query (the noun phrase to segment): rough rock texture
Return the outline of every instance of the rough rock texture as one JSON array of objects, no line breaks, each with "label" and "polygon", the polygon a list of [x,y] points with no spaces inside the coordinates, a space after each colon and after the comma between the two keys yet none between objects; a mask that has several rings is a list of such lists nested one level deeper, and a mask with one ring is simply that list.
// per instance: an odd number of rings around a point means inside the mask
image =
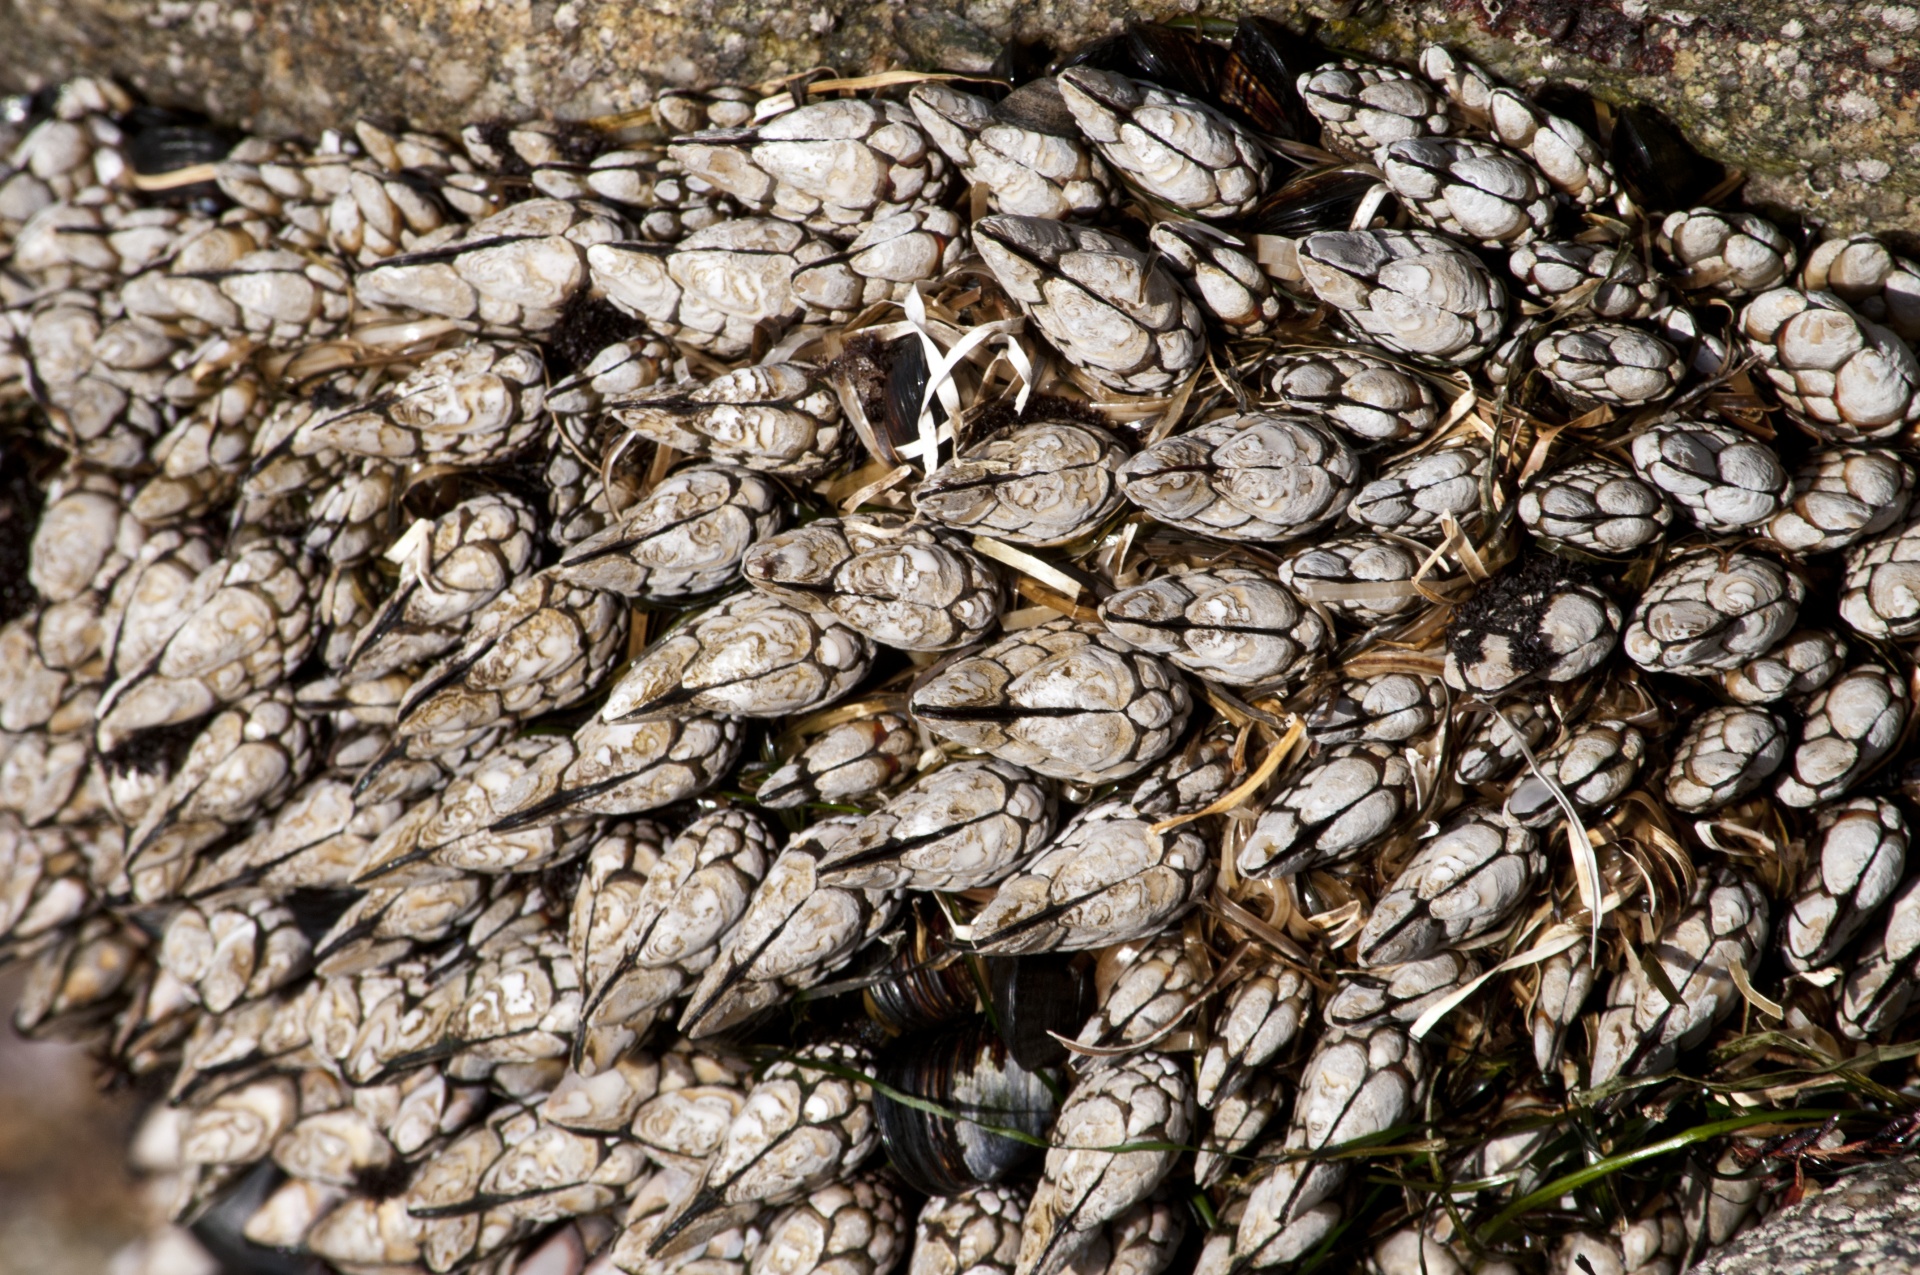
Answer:
[{"label": "rough rock texture", "polygon": [[1846,1271],[1875,1275],[1913,1275],[1920,1270],[1920,1161],[1907,1160],[1872,1167],[1846,1176],[1825,1191],[1768,1218],[1766,1222],[1716,1249],[1691,1268],[1692,1275],[1831,1275]]},{"label": "rough rock texture", "polygon": [[829,65],[848,75],[899,63],[981,69],[1010,36],[1073,45],[1141,18],[1266,12],[1342,48],[1406,62],[1428,40],[1466,51],[1505,78],[1525,84],[1547,78],[1587,87],[1611,102],[1651,101],[1672,116],[1704,151],[1752,173],[1747,198],[1843,228],[1920,231],[1920,5],[1804,0],[1412,0],[1284,0],[1261,6],[1229,0],[957,0],[910,6],[891,0],[565,0],[334,0],[326,5],[267,0],[0,0],[7,41],[0,53],[0,83],[31,88],[81,72],[116,73],[164,104],[191,105],[264,131],[312,134],[360,115],[440,129],[482,116],[587,118],[643,105],[655,86],[752,80]]}]

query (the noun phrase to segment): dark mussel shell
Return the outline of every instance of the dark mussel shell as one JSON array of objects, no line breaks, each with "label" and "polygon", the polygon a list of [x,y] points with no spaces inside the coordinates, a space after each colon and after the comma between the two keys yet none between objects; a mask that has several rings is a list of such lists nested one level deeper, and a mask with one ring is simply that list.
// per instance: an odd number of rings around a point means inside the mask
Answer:
[{"label": "dark mussel shell", "polygon": [[1607,138],[1607,131],[1602,127],[1595,99],[1587,92],[1562,83],[1550,83],[1541,86],[1531,95],[1536,105],[1573,123],[1591,138],[1598,141]]},{"label": "dark mussel shell", "polygon": [[136,106],[124,120],[127,157],[137,173],[148,175],[166,173],[200,164],[218,162],[227,156],[239,139],[237,132],[213,125],[203,117],[188,113],[147,106]]},{"label": "dark mussel shell", "polygon": [[1080,134],[1071,111],[1066,104],[1056,79],[1048,77],[1024,84],[997,103],[992,110],[996,119],[1033,131],[1057,137],[1078,138]]},{"label": "dark mussel shell", "polygon": [[[203,117],[194,114],[142,105],[136,107],[122,120],[127,158],[137,175],[157,176],[223,160],[239,139],[239,133],[213,125]],[[150,192],[150,196],[174,203],[225,202],[217,185],[208,180]]]},{"label": "dark mussel shell", "polygon": [[1069,1052],[1056,1036],[1074,1038],[1094,1011],[1095,993],[1087,960],[1059,953],[1009,957],[992,957],[986,962],[994,1022],[1017,1063],[1034,1071],[1063,1065]]},{"label": "dark mussel shell", "polygon": [[873,1103],[882,1140],[897,1172],[912,1188],[929,1195],[955,1195],[979,1184],[1003,1181],[1037,1157],[1041,1147],[991,1131],[986,1126],[1017,1130],[1039,1140],[1047,1135],[1058,1109],[1059,1079],[1023,1068],[985,1022],[976,1022],[932,1036],[909,1036],[896,1042],[877,1060],[876,1077],[893,1090],[938,1105],[954,1118],[907,1105],[877,1091]]},{"label": "dark mussel shell", "polygon": [[319,943],[363,892],[345,889],[301,887],[288,892],[283,902],[293,915],[295,925],[310,943]]},{"label": "dark mussel shell", "polygon": [[1004,78],[1017,86],[1047,75],[1049,66],[1055,61],[1056,53],[1054,46],[1044,40],[1016,37],[1005,44],[990,69],[991,74]]},{"label": "dark mussel shell", "polygon": [[1628,106],[1617,111],[1610,141],[1610,159],[1618,175],[1642,208],[1660,210],[1690,208],[1725,177],[1725,168],[1695,151],[1665,118],[1647,106]]},{"label": "dark mussel shell", "polygon": [[1056,69],[1072,66],[1085,66],[1146,80],[1165,88],[1208,102],[1215,101],[1227,56],[1226,48],[1196,34],[1160,24],[1144,24],[1088,45],[1065,58]]},{"label": "dark mussel shell", "polygon": [[1327,60],[1330,55],[1309,39],[1295,34],[1270,17],[1241,17],[1219,78],[1218,97],[1221,103],[1262,132],[1288,140],[1318,144],[1321,133],[1319,123],[1303,103],[1296,86],[1298,76]]},{"label": "dark mussel shell", "polygon": [[971,962],[953,948],[947,927],[930,908],[916,908],[907,936],[879,977],[865,988],[864,1000],[869,1017],[891,1033],[903,1034],[945,1024],[974,1015],[979,1005],[979,985]]},{"label": "dark mussel shell", "polygon": [[1211,100],[1216,96],[1220,75],[1226,62],[1226,51],[1218,44],[1194,33],[1158,24],[1137,26],[1129,34],[1129,51],[1143,78],[1203,100]]},{"label": "dark mussel shell", "polygon": [[47,463],[51,455],[28,433],[0,435],[0,625],[33,612],[39,600],[29,574],[33,541],[45,500],[45,483],[51,476],[51,465]]},{"label": "dark mussel shell", "polygon": [[202,1210],[189,1227],[194,1237],[217,1261],[219,1270],[243,1275],[308,1275],[319,1265],[305,1254],[264,1247],[247,1238],[245,1224],[289,1177],[270,1161],[260,1161],[230,1186],[220,1189],[213,1202]]},{"label": "dark mussel shell", "polygon": [[[888,347],[889,361],[884,430],[895,448],[918,438],[917,422],[928,392],[931,369],[928,363],[926,348],[917,334],[910,334],[892,341]],[[946,421],[945,406],[935,396],[930,405],[931,414],[936,427]]]},{"label": "dark mussel shell", "polygon": [[[901,464],[900,448],[916,441],[919,404],[924,395],[930,369],[918,337],[913,333],[887,342],[868,334],[857,334],[846,343],[844,352],[826,367],[829,379],[838,387],[858,436],[871,457],[890,466]],[[935,421],[944,419],[944,409],[935,401]]]},{"label": "dark mussel shell", "polygon": [[61,85],[57,80],[29,93],[8,96],[6,110],[8,122],[20,125],[23,131],[51,117],[57,104]]},{"label": "dark mussel shell", "polygon": [[1379,174],[1366,166],[1340,165],[1303,172],[1266,195],[1248,215],[1233,225],[1234,230],[1252,234],[1267,234],[1298,238],[1321,231],[1345,231],[1363,204],[1383,182]]}]

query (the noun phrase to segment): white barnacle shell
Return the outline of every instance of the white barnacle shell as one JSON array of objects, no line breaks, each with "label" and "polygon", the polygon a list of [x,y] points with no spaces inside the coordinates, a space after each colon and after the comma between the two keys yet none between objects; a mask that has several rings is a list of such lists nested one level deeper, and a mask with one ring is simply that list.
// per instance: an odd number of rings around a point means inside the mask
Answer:
[{"label": "white barnacle shell", "polygon": [[1048,776],[1096,782],[1132,775],[1170,751],[1187,719],[1192,700],[1184,682],[1155,656],[1130,650],[1104,630],[1062,618],[1018,633],[951,664],[915,691],[909,704],[912,714],[936,733]]},{"label": "white barnacle shell", "polygon": [[1213,880],[1214,866],[1206,841],[1192,823],[1163,832],[1128,802],[1110,801],[1087,807],[1063,828],[1058,838],[1040,855],[1004,881],[973,922],[975,941],[981,951],[1007,954],[1100,947],[1150,938],[1197,903]]},{"label": "white barnacle shell", "polygon": [[1306,607],[1271,576],[1242,566],[1171,574],[1115,593],[1100,603],[1099,616],[1109,631],[1129,645],[1162,656],[1191,673],[1229,685],[1258,686],[1285,681],[1303,673],[1331,645],[1331,635],[1318,613]]},{"label": "white barnacle shell", "polygon": [[1738,331],[1751,351],[1761,357],[1764,370],[1789,413],[1822,438],[1841,443],[1893,437],[1920,420],[1920,367],[1911,348],[1892,331],[1860,317],[1832,293],[1776,287],[1753,298],[1739,314]]},{"label": "white barnacle shell", "polygon": [[704,383],[657,386],[607,405],[614,420],[640,437],[695,455],[702,455],[757,471],[809,478],[833,467],[851,438],[843,423],[837,395],[810,365],[781,362],[738,369]]},{"label": "white barnacle shell", "polygon": [[797,609],[759,592],[736,594],[659,640],[639,656],[613,690],[601,715],[607,722],[700,712],[776,717],[820,706],[850,691],[869,671],[874,649],[869,639],[833,619]]},{"label": "white barnacle shell", "polygon": [[1065,358],[1102,384],[1131,394],[1169,390],[1200,364],[1206,345],[1200,311],[1162,265],[1127,241],[1106,232],[1038,218],[995,215],[975,223],[975,246],[997,279]]},{"label": "white barnacle shell", "polygon": [[1382,896],[1359,935],[1356,955],[1363,966],[1388,965],[1424,958],[1485,933],[1504,922],[1524,900],[1545,866],[1536,833],[1489,810],[1478,810],[1459,816],[1444,833],[1421,846]]},{"label": "white barnacle shell", "polygon": [[432,355],[397,385],[345,411],[313,418],[293,436],[292,452],[309,456],[327,449],[394,461],[479,465],[505,460],[532,442],[546,425],[544,406],[546,363],[538,347],[523,342],[477,341]]},{"label": "white barnacle shell", "polygon": [[1192,1085],[1184,1070],[1163,1054],[1148,1049],[1125,1057],[1114,1066],[1094,1071],[1071,1089],[1054,1125],[1042,1180],[1025,1214],[1016,1275],[1055,1275],[1090,1238],[1091,1233],[1145,1199],[1171,1171],[1177,1153],[1170,1150],[1115,1151],[1108,1149],[1135,1143],[1183,1143],[1189,1140],[1195,1117]]},{"label": "white barnacle shell", "polygon": [[1781,951],[1790,967],[1801,973],[1827,965],[1860,932],[1899,886],[1905,869],[1908,834],[1906,820],[1898,806],[1881,798],[1861,797],[1839,802],[1820,810],[1817,823],[1817,851],[1802,876],[1781,932]]},{"label": "white barnacle shell", "polygon": [[851,886],[956,891],[994,885],[1046,846],[1055,828],[1056,802],[1046,786],[1019,768],[1001,760],[962,760],[924,774],[836,842],[820,866],[820,878]]},{"label": "white barnacle shell", "polygon": [[950,536],[910,525],[902,515],[854,513],[838,519],[819,519],[797,529],[762,539],[747,549],[740,572],[749,585],[789,604],[839,621],[882,645],[907,650],[941,650],[976,642],[998,621],[1003,588],[988,562]]},{"label": "white barnacle shell", "polygon": [[1281,876],[1350,857],[1392,829],[1409,810],[1413,800],[1412,772],[1399,748],[1379,743],[1367,742],[1339,745],[1325,751],[1294,774],[1274,795],[1236,859],[1240,873],[1252,877]]},{"label": "white barnacle shell", "polygon": [[1336,518],[1355,494],[1360,474],[1359,460],[1349,446],[1315,417],[1295,414],[1249,413],[1224,417],[1153,445],[1124,462],[1118,474],[1126,498],[1166,523],[1202,534],[1249,540],[1288,539],[1308,534]]},{"label": "white barnacle shell", "polygon": [[1013,543],[1046,547],[1070,542],[1095,528],[1124,504],[1117,473],[1128,452],[1118,439],[1099,426],[1075,420],[1041,418],[970,447],[926,477],[913,492],[914,506],[922,514],[955,529],[975,530]]},{"label": "white barnacle shell", "polygon": [[843,886],[821,880],[820,865],[857,822],[850,816],[835,816],[797,835],[770,867],[743,916],[722,942],[721,951],[696,984],[680,1021],[681,1030],[694,1038],[720,1031],[817,982],[849,960],[858,948],[888,927],[898,912],[898,891]]},{"label": "white barnacle shell", "polygon": [[1264,192],[1270,166],[1261,145],[1243,129],[1211,107],[1185,95],[1113,72],[1072,66],[1058,75],[1061,95],[1079,127],[1109,164],[1154,198],[1200,217],[1225,218],[1247,212]]},{"label": "white barnacle shell", "polygon": [[1910,710],[1906,677],[1878,664],[1868,663],[1849,669],[1806,700],[1799,740],[1785,764],[1785,772],[1775,786],[1776,796],[1790,806],[1810,807],[1842,796],[1895,747],[1904,730]]},{"label": "white barnacle shell", "polygon": [[1505,324],[1506,289],[1476,258],[1446,238],[1426,231],[1321,231],[1300,241],[1297,260],[1306,282],[1318,298],[1334,307],[1357,334],[1389,349],[1436,363],[1462,365],[1476,361],[1493,348]]},{"label": "white barnacle shell", "polygon": [[1719,1021],[1743,1003],[1730,968],[1736,961],[1751,970],[1757,961],[1769,931],[1768,902],[1757,886],[1744,875],[1725,870],[1704,881],[1691,907],[1668,926],[1648,953],[1665,976],[1657,983],[1636,965],[1614,976],[1597,1029],[1591,1065],[1591,1083],[1597,1086],[1622,1074],[1637,1074],[1666,1068],[1677,1052],[1698,1042]]},{"label": "white barnacle shell", "polygon": [[1434,229],[1488,246],[1515,246],[1536,239],[1551,220],[1553,209],[1552,192],[1544,175],[1523,156],[1500,145],[1467,138],[1425,137],[1391,142],[1380,152],[1380,163],[1388,185],[1408,206],[1416,220]]},{"label": "white barnacle shell", "polygon": [[670,474],[635,504],[623,510],[611,526],[572,545],[555,569],[558,578],[628,596],[659,600],[707,592],[732,582],[750,545],[781,529],[787,519],[782,494],[774,482],[753,471],[727,464],[707,463],[684,467]]},{"label": "white barnacle shell", "polygon": [[1787,730],[1781,718],[1765,709],[1736,706],[1715,706],[1698,715],[1676,743],[1665,786],[1669,802],[1690,814],[1715,810],[1756,790],[1785,760],[1788,749]]},{"label": "white barnacle shell", "polygon": [[756,325],[798,317],[808,308],[794,292],[791,279],[798,268],[833,255],[834,245],[785,220],[751,217],[730,219],[696,231],[673,245],[626,242],[598,243],[586,252],[594,282],[616,306],[646,321],[650,328],[727,359],[748,351]]},{"label": "white barnacle shell", "polygon": [[522,201],[475,223],[441,243],[387,261],[355,277],[359,300],[510,329],[543,330],[558,320],[560,309],[589,283],[588,253],[596,247],[622,239],[626,229],[621,220],[606,207],[554,199]]},{"label": "white barnacle shell", "polygon": [[1655,577],[1637,604],[1622,639],[1628,656],[1645,669],[1702,674],[1732,668],[1769,649],[1791,629],[1807,590],[1803,580],[1768,559],[1736,550],[1723,554],[1712,550],[1680,556]]},{"label": "white barnacle shell", "polygon": [[1824,449],[1809,456],[1792,477],[1791,497],[1767,524],[1766,535],[1790,551],[1808,555],[1839,550],[1882,531],[1905,518],[1912,498],[1913,466],[1898,454],[1882,449],[1848,446]]}]

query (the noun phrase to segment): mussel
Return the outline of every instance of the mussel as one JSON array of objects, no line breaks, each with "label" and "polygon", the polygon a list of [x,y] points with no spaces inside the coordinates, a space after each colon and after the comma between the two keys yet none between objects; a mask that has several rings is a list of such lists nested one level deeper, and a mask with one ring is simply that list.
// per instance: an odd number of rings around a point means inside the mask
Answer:
[{"label": "mussel", "polygon": [[251,1275],[309,1275],[317,1265],[309,1256],[262,1246],[249,1239],[245,1227],[248,1220],[289,1176],[267,1159],[253,1165],[235,1183],[220,1190],[211,1204],[199,1211],[190,1228],[194,1239],[218,1262],[218,1269],[247,1272]]},{"label": "mussel", "polygon": [[1391,197],[1377,171],[1368,166],[1342,164],[1303,172],[1270,192],[1234,227],[1242,232],[1298,238],[1317,232],[1365,228],[1382,207],[1390,217],[1392,212]]},{"label": "mussel", "polygon": [[980,987],[975,962],[951,947],[950,932],[931,908],[917,906],[907,928],[907,935],[880,976],[865,989],[864,999],[869,1018],[893,1034],[913,1033],[972,1016],[978,1008]]},{"label": "mussel", "polygon": [[1045,75],[1055,56],[1055,50],[1052,44],[1043,39],[1016,36],[1003,45],[989,72],[1018,85]]},{"label": "mussel", "polygon": [[1215,99],[1229,50],[1190,31],[1161,24],[1139,24],[1119,34],[1093,42],[1063,59],[1056,69],[1080,65],[1147,80],[1166,88],[1207,102]]},{"label": "mussel", "polygon": [[928,365],[926,348],[916,334],[897,338],[888,348],[890,355],[886,392],[886,426],[890,441],[897,445],[918,439],[918,421],[923,405],[930,410],[936,427],[944,421],[948,413],[936,397],[929,405],[926,400],[931,370]]},{"label": "mussel", "polygon": [[1261,133],[1291,141],[1317,142],[1321,130],[1297,92],[1297,76],[1328,59],[1329,54],[1311,41],[1298,37],[1272,18],[1252,17],[1239,19],[1230,45],[1224,45],[1190,30],[1162,24],[1143,24],[1089,45],[1062,59],[1054,69],[1080,65],[1129,75],[1216,106]]},{"label": "mussel", "polygon": [[[216,126],[197,113],[139,105],[122,120],[128,159],[136,173],[150,178],[223,161],[241,137],[237,132]],[[211,210],[226,203],[216,183],[206,180],[174,186],[158,186],[148,196],[177,204],[206,204]]]},{"label": "mussel", "polygon": [[1087,959],[1064,953],[1049,953],[1015,957],[993,957],[986,960],[994,1023],[1017,1064],[1035,1071],[1064,1064],[1069,1052],[1058,1037],[1074,1038],[1095,1009],[1095,993]]},{"label": "mussel", "polygon": [[1035,1071],[1064,1064],[1069,1053],[1055,1036],[1071,1039],[1094,1011],[1096,1001],[1089,958],[1076,954],[1046,953],[1015,957],[977,957],[956,944],[944,917],[932,906],[921,901],[915,907],[905,937],[881,972],[865,987],[863,1001],[868,1017],[890,1035],[903,1035],[971,1019],[985,1009],[987,1019],[1021,1066]]},{"label": "mussel", "polygon": [[955,1195],[976,1185],[1003,1181],[1039,1155],[1040,1146],[993,1131],[1006,1128],[1043,1140],[1057,1112],[1062,1080],[1056,1075],[1023,1067],[985,1021],[977,1021],[932,1036],[912,1035],[895,1042],[878,1060],[877,1077],[889,1089],[930,1103],[948,1114],[937,1114],[876,1091],[874,1103],[882,1140],[897,1172],[913,1188],[930,1195]]},{"label": "mussel", "polygon": [[1300,76],[1328,60],[1330,54],[1314,41],[1297,35],[1270,17],[1250,16],[1239,19],[1219,80],[1218,95],[1220,103],[1263,132],[1286,140],[1317,143],[1321,128],[1301,98],[1296,85]]},{"label": "mussel", "polygon": [[1616,113],[1610,143],[1610,161],[1641,207],[1659,209],[1683,209],[1691,206],[1723,179],[1724,167],[1698,154],[1659,112],[1644,106],[1627,106]]},{"label": "mussel", "polygon": [[[869,454],[889,465],[899,465],[904,458],[901,450],[919,441],[918,417],[927,393],[931,369],[919,335],[910,333],[887,341],[864,335],[846,343],[845,351],[827,367],[827,374],[840,396],[856,433]],[[947,412],[937,396],[929,406],[936,427],[945,421]]]},{"label": "mussel", "polygon": [[134,108],[123,120],[128,157],[136,171],[144,175],[156,175],[201,164],[216,163],[227,156],[242,136],[233,130],[217,126],[198,113],[141,105]]}]

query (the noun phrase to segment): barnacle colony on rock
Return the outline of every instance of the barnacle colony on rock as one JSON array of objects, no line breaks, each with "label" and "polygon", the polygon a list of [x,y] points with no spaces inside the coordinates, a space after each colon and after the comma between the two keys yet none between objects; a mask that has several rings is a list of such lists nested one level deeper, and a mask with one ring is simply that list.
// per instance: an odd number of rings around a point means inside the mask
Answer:
[{"label": "barnacle colony on rock", "polygon": [[[1909,516],[1920,396],[1920,268],[1868,235],[1824,236],[1713,201],[1659,208],[1668,139],[1650,115],[1506,87],[1444,48],[1406,69],[1340,60],[1265,18],[1224,29],[1137,27],[1021,78],[921,75],[669,91],[638,115],[581,123],[477,123],[456,139],[357,125],[314,146],[220,133],[88,80],[13,103],[1,176],[0,957],[27,967],[17,1028],[75,1040],[158,1095],[136,1147],[159,1211],[228,1254],[268,1248],[344,1270],[624,1275],[1232,1275],[1320,1261],[1373,1272],[1671,1271],[1772,1207],[1767,1157],[1849,1163],[1901,1144],[1874,1131],[1916,1081],[1902,1041],[1920,959],[1920,889],[1907,873],[1920,528]],[[1759,1130],[1806,1127],[1793,1103],[1843,1111],[1844,1130],[1770,1146]],[[177,1231],[122,1258],[127,1272],[175,1275]]]}]

